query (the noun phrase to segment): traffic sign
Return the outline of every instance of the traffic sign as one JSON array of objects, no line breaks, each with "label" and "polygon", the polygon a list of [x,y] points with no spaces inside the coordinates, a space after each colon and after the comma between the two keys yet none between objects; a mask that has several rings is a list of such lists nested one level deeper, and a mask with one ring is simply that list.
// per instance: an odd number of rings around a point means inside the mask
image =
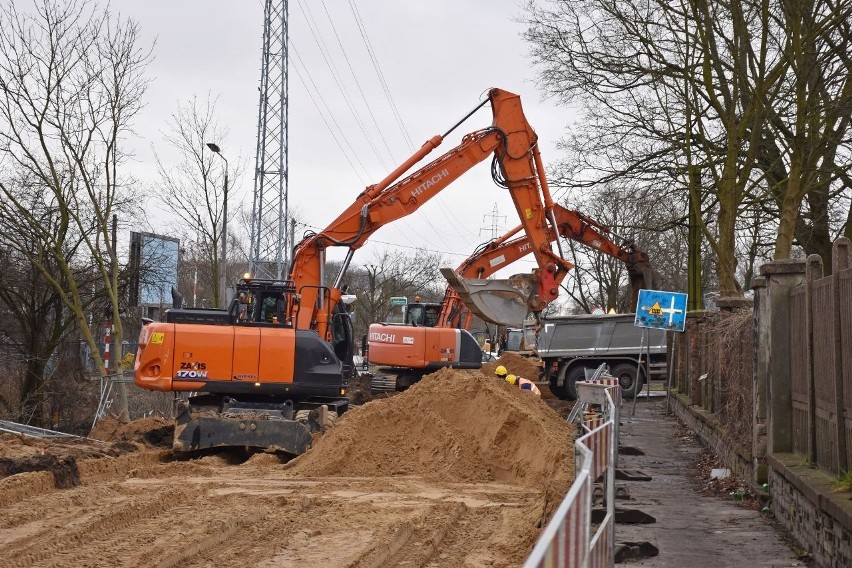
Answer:
[{"label": "traffic sign", "polygon": [[407,305],[408,301],[407,302],[407,297],[391,297],[390,300],[390,305],[393,306]]},{"label": "traffic sign", "polygon": [[638,327],[643,327],[678,331],[683,332],[685,328],[687,300],[687,294],[673,292],[650,290],[640,290],[636,310],[634,325]]}]

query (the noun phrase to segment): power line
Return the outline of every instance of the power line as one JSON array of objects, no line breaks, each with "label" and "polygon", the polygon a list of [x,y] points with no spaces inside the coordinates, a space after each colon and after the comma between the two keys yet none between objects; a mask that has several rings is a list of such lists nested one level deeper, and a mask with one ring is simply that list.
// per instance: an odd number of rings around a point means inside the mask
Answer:
[{"label": "power line", "polygon": [[415,148],[414,144],[406,128],[393,98],[370,41],[366,30],[354,0],[349,0],[350,7],[373,65],[384,91],[398,125],[406,141],[409,145],[410,151]]},{"label": "power line", "polygon": [[[351,144],[347,138],[344,131],[336,120],[328,105],[322,96],[321,92],[307,71],[307,67],[304,63],[294,45],[290,41],[290,47],[296,56],[296,60],[304,69],[308,79],[316,94],[312,93],[305,78],[299,70],[298,66],[294,65],[294,70],[305,88],[312,102],[317,109],[321,118],[326,125],[335,141],[343,153],[347,161],[358,176],[361,182],[366,185],[367,183],[350,159],[343,146],[340,142],[334,128],[336,127],[344,143],[349,149],[358,164],[366,175],[369,175],[367,169],[358,157]],[[325,113],[318,105],[316,98],[320,101],[325,109]],[[334,127],[329,123],[327,116],[331,119]]]},{"label": "power line", "polygon": [[367,97],[361,85],[357,75],[348,56],[332,19],[328,11],[325,1],[323,0],[322,4],[328,20],[336,39],[342,55],[352,76],[352,78],[366,107],[375,128],[392,162],[394,161],[393,153],[390,148],[378,122]]},{"label": "power line", "polygon": [[304,4],[301,0],[297,0],[301,8],[307,24],[321,55],[351,114],[357,125],[382,167],[388,169],[383,159],[375,145],[370,135],[367,131],[357,110],[353,105],[350,96],[346,87],[343,83],[336,66],[327,48],[309,7]]}]

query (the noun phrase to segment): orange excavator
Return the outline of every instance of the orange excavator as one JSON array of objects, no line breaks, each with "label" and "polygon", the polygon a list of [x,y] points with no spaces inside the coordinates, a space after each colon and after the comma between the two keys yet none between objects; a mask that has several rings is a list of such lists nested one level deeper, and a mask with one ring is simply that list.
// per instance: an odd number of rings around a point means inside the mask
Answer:
[{"label": "orange excavator", "polygon": [[[348,407],[347,386],[354,373],[352,324],[343,299],[342,281],[354,254],[378,228],[411,214],[479,162],[492,157],[492,178],[510,193],[540,271],[529,276],[513,300],[504,289],[502,301],[514,302],[536,313],[559,294],[556,282],[572,265],[551,250],[547,225],[556,226],[555,207],[544,177],[536,136],[524,116],[519,95],[494,88],[480,104],[442,136],[433,137],[382,181],[363,190],[349,207],[320,232],[306,236],[295,248],[290,273],[284,282],[259,281],[248,278],[236,286],[236,295],[227,310],[168,309],[164,322],[150,322],[141,330],[134,372],[135,383],[145,389],[196,394],[188,399],[176,399],[174,449],[180,451],[222,446],[275,448],[296,455],[309,448],[313,433],[323,430]],[[466,134],[459,145],[410,174],[402,176],[442,143],[443,139],[480,108],[490,103],[493,118],[490,126]],[[325,253],[331,246],[348,247],[342,267],[331,284],[327,283]]]},{"label": "orange excavator", "polygon": [[[521,325],[529,310],[513,300],[525,297],[523,293],[512,294],[528,280],[516,277],[505,280],[489,280],[489,276],[531,253],[532,240],[528,234],[517,235],[524,229],[520,224],[504,235],[481,246],[455,270],[446,268],[441,270],[449,283],[441,304],[409,304],[404,324],[376,323],[370,326],[368,336],[369,362],[380,367],[382,374],[395,378],[395,388],[402,391],[425,374],[446,366],[457,368],[481,368],[481,352],[469,330],[474,314],[485,320],[502,325]],[[635,296],[640,289],[652,286],[656,276],[646,253],[638,249],[633,241],[625,239],[618,245],[609,229],[584,214],[555,204],[553,208],[556,230],[549,226],[538,229],[551,241],[560,236],[583,244],[620,260],[626,264],[632,292]],[[556,288],[568,273],[560,271],[547,281]],[[534,293],[526,296],[530,306],[542,305]],[[506,295],[512,297],[512,301],[505,302]]]}]

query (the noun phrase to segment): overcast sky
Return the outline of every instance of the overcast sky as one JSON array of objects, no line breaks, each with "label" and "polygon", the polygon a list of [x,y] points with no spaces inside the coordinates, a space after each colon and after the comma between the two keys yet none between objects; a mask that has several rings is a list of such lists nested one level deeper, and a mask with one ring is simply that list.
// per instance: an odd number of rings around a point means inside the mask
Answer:
[{"label": "overcast sky", "polygon": [[[382,179],[433,135],[442,134],[479,102],[489,87],[499,87],[520,94],[529,122],[538,133],[545,166],[557,160],[556,144],[572,114],[541,98],[534,84],[534,72],[519,22],[520,0],[434,0],[426,2],[359,0],[290,0],[291,49],[289,127],[290,208],[311,227],[324,229],[365,187]],[[112,0],[111,8],[140,22],[145,41],[156,42],[149,75],[153,80],[147,95],[147,105],[136,125],[134,174],[156,191],[151,146],[160,142],[170,114],[193,95],[218,97],[217,114],[220,125],[230,130],[228,138],[218,142],[231,165],[243,159],[248,171],[233,189],[234,198],[250,208],[255,157],[263,4],[262,0]],[[442,252],[455,266],[480,243],[490,238],[495,203],[500,213],[496,223],[502,231],[518,223],[507,191],[492,184],[488,159],[411,216],[379,230],[355,258],[357,264],[369,263],[387,244]],[[406,139],[385,95],[352,12],[354,4],[412,145]],[[462,135],[491,124],[490,108],[485,107],[461,127],[426,159],[433,159],[457,144]],[[338,87],[317,42],[323,43],[346,88],[350,103]],[[152,208],[148,215],[153,225],[134,227],[163,233],[164,212]],[[345,141],[326,126],[335,121],[345,133]],[[351,146],[355,152],[343,152],[337,143]],[[354,115],[358,115],[368,134],[360,129]],[[529,263],[519,263],[517,269],[529,270]]]}]

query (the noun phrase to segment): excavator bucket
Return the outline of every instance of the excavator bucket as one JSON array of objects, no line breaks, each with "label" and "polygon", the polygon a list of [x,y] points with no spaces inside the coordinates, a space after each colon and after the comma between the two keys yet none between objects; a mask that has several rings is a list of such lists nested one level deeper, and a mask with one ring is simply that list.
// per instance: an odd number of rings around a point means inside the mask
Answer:
[{"label": "excavator bucket", "polygon": [[627,266],[633,297],[632,305],[635,306],[638,299],[639,289],[659,289],[662,281],[662,277],[647,260],[636,261],[628,262]]},{"label": "excavator bucket", "polygon": [[538,303],[535,299],[538,289],[538,278],[533,274],[519,274],[506,279],[477,279],[461,278],[452,268],[442,268],[441,272],[460,297],[463,302],[473,314],[486,321],[501,325],[520,326],[530,311],[531,302]]}]

